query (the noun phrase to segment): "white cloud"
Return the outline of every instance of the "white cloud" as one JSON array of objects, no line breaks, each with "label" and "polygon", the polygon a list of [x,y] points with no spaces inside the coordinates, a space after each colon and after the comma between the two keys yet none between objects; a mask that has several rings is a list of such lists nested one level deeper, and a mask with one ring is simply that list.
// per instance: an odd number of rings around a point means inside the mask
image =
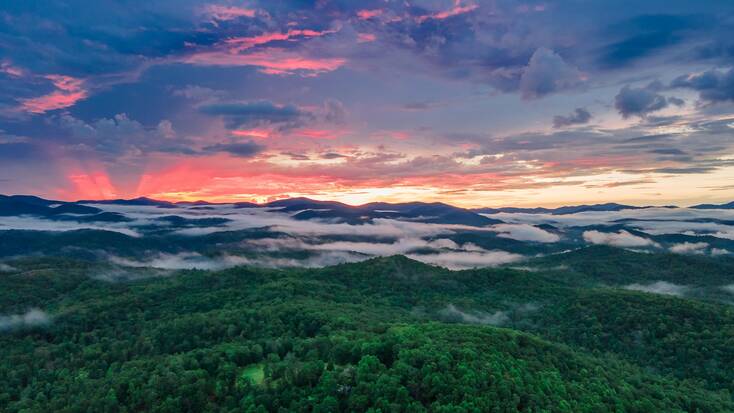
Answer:
[{"label": "white cloud", "polygon": [[0,272],[13,272],[17,271],[17,269],[9,265],[4,263],[0,263]]},{"label": "white cloud", "polygon": [[126,226],[128,224],[120,223],[87,224],[71,221],[60,221],[44,219],[39,217],[22,215],[24,216],[8,216],[0,217],[0,231],[5,230],[25,230],[48,231],[59,231],[57,232],[80,230],[84,229],[110,231],[120,233],[134,237],[139,237],[140,233]]},{"label": "white cloud", "polygon": [[41,326],[49,324],[51,320],[47,313],[37,308],[33,308],[24,313],[20,314],[0,315],[0,331],[4,331],[16,329]]},{"label": "white cloud", "polygon": [[626,289],[645,292],[658,294],[678,296],[683,296],[688,291],[689,287],[675,284],[664,281],[659,281],[649,284],[640,284],[636,283],[628,285],[624,287]]},{"label": "white cloud", "polygon": [[161,269],[179,270],[184,269],[216,270],[241,265],[245,265],[250,262],[243,258],[232,256],[225,256],[214,258],[207,257],[195,252],[184,252],[186,253],[171,254],[160,253],[150,257],[144,261],[133,260],[115,256],[109,256],[109,260],[115,264],[131,267],[149,267]]},{"label": "white cloud", "polygon": [[706,251],[704,250],[709,247],[709,244],[704,242],[695,242],[697,243],[683,242],[685,243],[674,244],[669,248],[671,252],[682,254],[702,254]]},{"label": "white cloud", "polygon": [[637,236],[621,229],[618,233],[608,232],[602,232],[594,230],[583,232],[584,241],[594,244],[600,244],[621,247],[634,247],[657,246],[655,242],[649,239]]},{"label": "white cloud", "polygon": [[522,241],[529,241],[545,243],[551,243],[558,242],[561,238],[555,234],[529,224],[499,224],[492,226],[492,229],[498,232],[498,236]]},{"label": "white cloud", "polygon": [[711,255],[714,256],[718,256],[727,255],[731,254],[731,251],[724,249],[716,248],[712,248],[710,252]]},{"label": "white cloud", "polygon": [[467,323],[489,325],[499,326],[504,324],[509,321],[509,317],[506,311],[497,311],[491,314],[481,312],[477,312],[473,314],[464,312],[455,307],[453,304],[448,304],[446,308],[440,311],[442,315],[454,318],[457,318],[463,322]]},{"label": "white cloud", "polygon": [[187,252],[176,254],[156,254],[144,260],[135,260],[114,256],[109,256],[110,261],[118,265],[130,267],[145,267],[169,270],[200,269],[198,270],[219,270],[239,266],[251,266],[272,268],[295,267],[303,267],[314,268],[364,260],[370,257],[341,251],[328,251],[303,259],[275,258],[265,255],[255,258],[250,258],[232,255],[225,255],[213,257],[209,257],[193,252]]},{"label": "white cloud", "polygon": [[495,250],[496,251],[476,252],[467,252],[463,251],[453,252],[442,252],[434,254],[409,254],[408,257],[425,263],[437,265],[456,270],[500,265],[510,263],[522,261],[525,257],[519,254],[510,253],[505,251]]}]

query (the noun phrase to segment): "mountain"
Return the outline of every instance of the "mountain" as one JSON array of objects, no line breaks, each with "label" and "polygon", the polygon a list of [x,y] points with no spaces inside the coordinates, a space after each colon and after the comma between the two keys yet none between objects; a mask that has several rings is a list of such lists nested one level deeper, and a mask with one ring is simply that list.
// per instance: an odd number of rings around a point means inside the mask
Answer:
[{"label": "mountain", "polygon": [[[615,203],[607,203],[603,204],[583,205],[569,206],[565,206],[557,208],[519,208],[513,207],[491,208],[483,208],[473,209],[473,211],[484,214],[509,213],[549,214],[556,215],[574,214],[584,212],[610,212],[631,209],[637,209],[658,208],[655,206],[634,206]],[[662,206],[661,208],[677,208],[674,206]]]},{"label": "mountain", "polygon": [[97,214],[103,211],[97,208],[70,203],[48,200],[32,196],[10,196],[0,195],[0,216],[35,215],[50,218],[64,214],[83,215]]},{"label": "mountain", "polygon": [[76,201],[76,203],[81,204],[89,204],[112,205],[142,206],[152,206],[161,207],[172,208],[176,207],[176,204],[166,201],[162,201],[149,198],[145,197],[139,197],[132,199],[123,199],[101,200],[84,200]]},{"label": "mountain", "polygon": [[692,206],[689,208],[698,209],[734,209],[734,201],[731,202],[723,204],[701,204]]},{"label": "mountain", "polygon": [[13,201],[22,203],[30,205],[41,206],[46,206],[63,203],[61,201],[49,200],[41,198],[36,196],[26,195],[0,195],[0,202],[7,201]]},{"label": "mountain", "polygon": [[352,224],[357,224],[370,222],[375,219],[393,219],[426,223],[449,224],[476,226],[485,226],[500,223],[501,221],[482,216],[470,210],[441,203],[425,203],[421,202],[403,203],[390,203],[378,202],[355,206],[332,201],[318,201],[305,198],[291,198],[293,199],[278,200],[265,205],[269,207],[277,207],[284,212],[296,212],[294,217],[301,220],[320,219],[336,220]]},{"label": "mountain", "polygon": [[[139,268],[124,268],[67,259],[24,258],[8,262],[13,269],[0,276],[0,314],[13,314],[2,319],[0,377],[7,377],[0,399],[0,412],[67,411],[360,411],[407,411],[734,412],[730,391],[734,388],[734,347],[730,346],[734,315],[728,305],[613,288],[599,283],[581,284],[559,279],[557,272],[488,269],[452,272],[397,256],[320,269],[269,270],[241,267],[217,272],[189,271],[162,274]],[[574,256],[591,266],[603,252]],[[644,260],[644,253],[624,258]]]}]

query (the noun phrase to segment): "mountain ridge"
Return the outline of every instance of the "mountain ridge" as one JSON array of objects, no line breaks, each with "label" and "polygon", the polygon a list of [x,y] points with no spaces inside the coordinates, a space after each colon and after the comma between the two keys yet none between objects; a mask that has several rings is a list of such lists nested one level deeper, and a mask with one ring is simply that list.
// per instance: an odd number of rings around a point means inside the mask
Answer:
[{"label": "mountain ridge", "polygon": [[[685,207],[670,205],[657,206],[653,205],[639,206],[615,203],[567,205],[555,208],[539,207],[494,207],[464,208],[441,202],[406,202],[402,203],[372,202],[356,205],[351,205],[332,200],[317,200],[305,197],[286,198],[264,203],[244,202],[211,202],[202,200],[173,202],[144,197],[93,200],[87,199],[72,201],[62,201],[47,199],[31,195],[0,195],[0,208],[7,208],[8,203],[13,203],[23,211],[40,211],[53,205],[96,205],[154,206],[161,208],[192,207],[202,207],[222,205],[233,205],[237,208],[277,208],[285,212],[299,212],[307,210],[323,212],[327,209],[339,211],[343,213],[350,211],[356,213],[370,212],[378,218],[389,218],[395,214],[407,211],[414,213],[423,212],[432,212],[463,211],[478,214],[518,213],[564,215],[585,212],[614,212],[624,210],[632,210],[656,208],[674,209],[679,208],[704,209],[734,209],[734,201],[720,204],[698,204]],[[321,214],[326,216],[317,218],[329,218],[328,214]],[[72,211],[73,207],[62,208]],[[83,214],[84,212],[66,212]]]}]

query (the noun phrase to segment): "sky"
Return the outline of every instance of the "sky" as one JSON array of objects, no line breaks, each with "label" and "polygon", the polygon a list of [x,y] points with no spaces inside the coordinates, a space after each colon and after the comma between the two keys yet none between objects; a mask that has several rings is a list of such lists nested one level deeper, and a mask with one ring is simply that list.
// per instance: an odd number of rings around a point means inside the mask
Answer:
[{"label": "sky", "polygon": [[108,1],[12,0],[0,3],[0,194],[32,194],[60,200],[147,197],[169,200],[248,201],[264,202],[298,195],[357,204],[374,201],[439,201],[461,206],[553,206],[583,203],[620,202],[632,204],[675,205],[734,201],[734,1],[638,1],[390,0],[195,1],[191,0]]}]

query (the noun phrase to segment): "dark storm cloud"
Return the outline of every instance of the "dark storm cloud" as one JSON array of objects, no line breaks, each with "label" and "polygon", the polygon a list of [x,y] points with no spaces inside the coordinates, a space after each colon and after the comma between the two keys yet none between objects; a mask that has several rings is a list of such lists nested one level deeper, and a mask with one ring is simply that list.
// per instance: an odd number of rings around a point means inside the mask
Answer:
[{"label": "dark storm cloud", "polygon": [[573,113],[566,116],[558,115],[553,118],[553,124],[554,128],[558,128],[575,125],[584,124],[588,123],[592,119],[592,114],[587,110],[583,108],[576,108]]}]

